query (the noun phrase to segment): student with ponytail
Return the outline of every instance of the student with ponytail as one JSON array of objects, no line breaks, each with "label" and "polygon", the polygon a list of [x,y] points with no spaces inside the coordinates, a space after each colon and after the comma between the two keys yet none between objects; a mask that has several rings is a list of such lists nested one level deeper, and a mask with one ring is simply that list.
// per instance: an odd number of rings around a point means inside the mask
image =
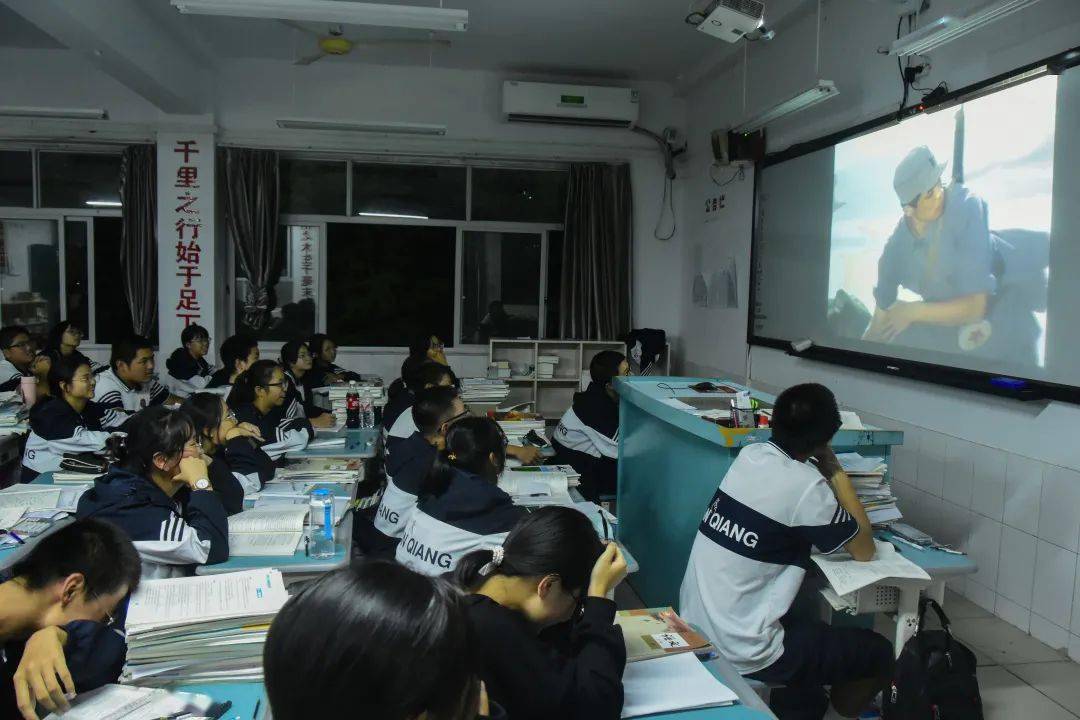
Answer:
[{"label": "student with ponytail", "polygon": [[189,417],[202,444],[203,451],[209,459],[209,477],[214,490],[219,496],[228,514],[232,515],[243,511],[243,502],[246,495],[260,492],[264,485],[273,477],[275,469],[274,462],[260,447],[262,436],[258,428],[247,423],[240,423],[221,396],[205,392],[191,395],[180,408]]},{"label": "student with ponytail", "polygon": [[514,505],[510,496],[497,486],[497,481],[504,468],[506,439],[497,423],[489,418],[468,417],[458,421],[447,431],[445,446],[437,455],[426,477],[422,495],[406,526],[396,552],[397,561],[427,575],[440,575],[454,569],[459,559],[473,550],[486,546],[501,544],[510,530],[525,513],[524,509]]},{"label": "student with ponytail", "polygon": [[142,578],[151,579],[192,575],[195,565],[221,563],[229,558],[227,514],[210,481],[207,457],[203,455],[193,424],[186,414],[160,405],[139,412],[130,424],[128,436],[114,450],[119,460],[107,474],[96,479],[93,486],[78,501],[77,518],[92,517],[112,522],[124,530],[133,541],[142,559]]},{"label": "student with ponytail", "polygon": [[333,414],[314,405],[312,392],[309,386],[304,384],[312,368],[312,356],[306,344],[298,339],[284,343],[281,349],[281,364],[285,372],[285,378],[289,384],[284,402],[285,416],[291,418],[308,418],[314,427],[333,427],[335,420]]},{"label": "student with ponytail", "polygon": [[[492,549],[476,550],[461,559],[454,573],[455,582],[468,592],[467,611],[480,662],[480,675],[493,702],[500,704],[513,720],[564,718],[570,720],[619,720],[623,702],[622,676],[627,658],[621,629],[614,624],[616,606],[611,596],[627,572],[626,562],[616,544],[603,545],[587,516],[571,508],[551,506],[536,510],[518,523],[503,542]],[[554,638],[556,630],[568,632],[568,637]],[[541,638],[538,634],[547,627],[552,629]]]},{"label": "student with ponytail", "polygon": [[228,396],[227,403],[240,423],[247,423],[257,428],[262,438],[262,450],[275,461],[287,452],[303,450],[314,436],[314,430],[310,422],[304,417],[292,418],[286,416],[284,405],[289,383],[282,368],[271,360],[258,360],[237,378]]}]

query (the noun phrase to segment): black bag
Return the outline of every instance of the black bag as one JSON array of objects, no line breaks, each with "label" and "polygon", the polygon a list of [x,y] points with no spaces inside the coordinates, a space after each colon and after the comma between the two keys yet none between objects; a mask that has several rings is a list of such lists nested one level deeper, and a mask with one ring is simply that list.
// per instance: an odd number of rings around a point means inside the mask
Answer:
[{"label": "black bag", "polygon": [[[924,597],[920,602],[919,618],[916,633],[905,645],[896,663],[893,683],[884,692],[883,720],[983,720],[981,699],[976,676],[976,660],[972,651],[952,636],[948,619],[937,602]],[[942,630],[923,630],[927,608],[932,608],[940,619]]]}]

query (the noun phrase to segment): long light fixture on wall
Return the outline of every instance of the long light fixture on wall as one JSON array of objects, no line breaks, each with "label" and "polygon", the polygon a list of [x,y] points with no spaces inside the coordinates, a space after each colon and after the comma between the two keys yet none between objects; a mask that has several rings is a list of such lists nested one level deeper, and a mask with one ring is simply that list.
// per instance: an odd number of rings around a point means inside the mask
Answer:
[{"label": "long light fixture on wall", "polygon": [[916,55],[930,52],[958,38],[977,30],[1006,16],[1035,4],[1038,0],[1005,0],[985,5],[963,17],[944,16],[894,41],[890,48],[890,54],[899,56]]},{"label": "long light fixture on wall", "polygon": [[85,108],[31,107],[27,106],[0,106],[0,117],[12,117],[46,119],[60,119],[99,120],[108,119],[108,113],[105,109]]},{"label": "long light fixture on wall", "polygon": [[432,7],[352,2],[341,0],[170,0],[172,4],[180,13],[327,23],[417,29],[436,31],[466,31],[470,13],[466,10],[448,9]]},{"label": "long light fixture on wall", "polygon": [[445,125],[433,124],[385,122],[374,122],[339,120],[298,118],[281,118],[276,121],[278,128],[330,131],[361,132],[370,133],[410,135],[442,136],[446,134],[447,129]]},{"label": "long light fixture on wall", "polygon": [[762,112],[734,129],[737,132],[753,132],[781,118],[806,109],[837,96],[839,92],[833,81],[821,79],[814,86]]}]

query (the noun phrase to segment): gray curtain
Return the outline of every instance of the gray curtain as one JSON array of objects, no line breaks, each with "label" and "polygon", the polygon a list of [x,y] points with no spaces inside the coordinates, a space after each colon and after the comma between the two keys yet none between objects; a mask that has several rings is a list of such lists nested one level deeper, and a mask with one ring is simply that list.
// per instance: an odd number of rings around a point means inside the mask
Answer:
[{"label": "gray curtain", "polygon": [[157,310],[157,289],[156,210],[156,147],[152,145],[132,145],[125,148],[122,154],[120,191],[122,204],[121,271],[124,292],[131,314],[133,331],[138,335],[149,336],[156,320]]},{"label": "gray curtain", "polygon": [[630,169],[628,164],[614,165],[592,163],[570,165],[564,237],[559,329],[561,338],[610,340],[622,338],[631,328],[630,274],[633,226]]},{"label": "gray curtain", "polygon": [[255,331],[264,328],[270,317],[269,312],[273,307],[271,292],[278,279],[278,213],[279,209],[278,154],[273,151],[236,148],[227,148],[222,151],[226,224],[235,247],[240,272],[250,282],[246,297],[241,298],[244,324]]}]

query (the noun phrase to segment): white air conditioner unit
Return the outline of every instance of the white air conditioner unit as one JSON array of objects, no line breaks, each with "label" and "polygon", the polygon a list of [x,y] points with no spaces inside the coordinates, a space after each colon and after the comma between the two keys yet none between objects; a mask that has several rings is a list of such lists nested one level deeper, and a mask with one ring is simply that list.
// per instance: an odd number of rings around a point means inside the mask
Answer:
[{"label": "white air conditioner unit", "polygon": [[763,23],[764,4],[758,0],[718,0],[707,13],[704,21],[697,25],[697,29],[711,36],[733,43],[739,41],[747,34],[761,27]]},{"label": "white air conditioner unit", "polygon": [[639,96],[637,90],[626,88],[570,85],[513,81],[505,81],[503,87],[503,112],[508,122],[526,122],[546,124],[563,124],[587,126],[631,128],[636,125],[639,115]]}]

